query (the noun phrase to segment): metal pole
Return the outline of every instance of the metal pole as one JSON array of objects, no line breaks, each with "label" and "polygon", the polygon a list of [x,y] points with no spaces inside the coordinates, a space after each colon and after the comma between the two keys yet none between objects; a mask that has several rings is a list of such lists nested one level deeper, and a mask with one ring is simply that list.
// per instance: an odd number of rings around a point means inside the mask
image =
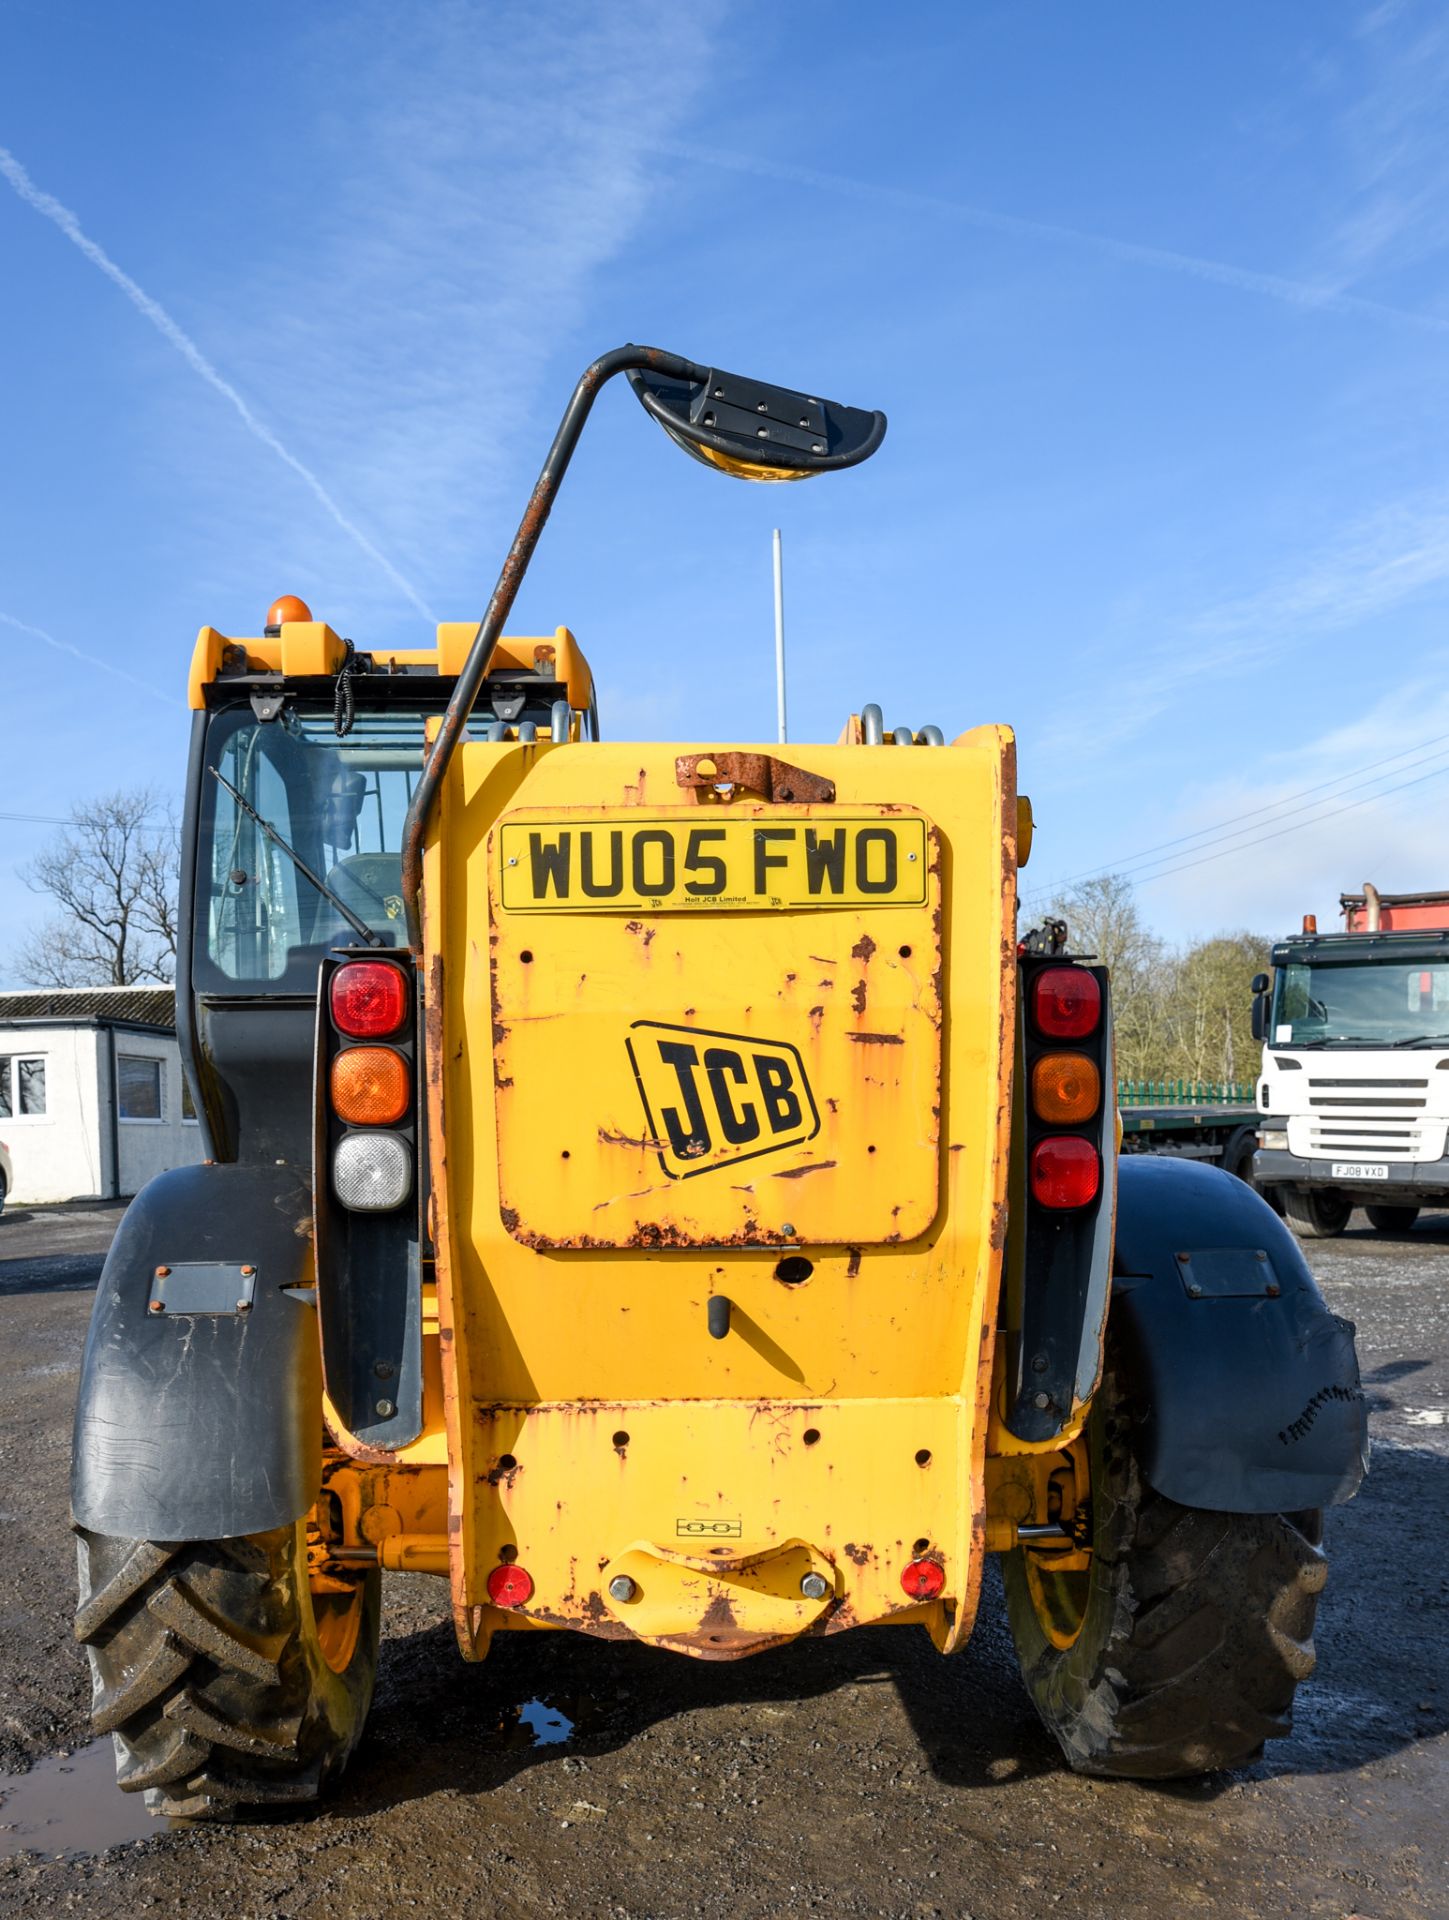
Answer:
[{"label": "metal pole", "polygon": [[493,651],[598,391],[613,375],[635,368],[649,368],[686,381],[707,381],[710,370],[662,350],[628,345],[601,356],[587,368],[575,387],[457,681],[405,816],[401,842],[402,864],[401,887],[409,944],[416,954],[422,951],[420,895],[424,844],[429,817],[451,757],[488,670]]},{"label": "metal pole", "polygon": [[783,744],[788,740],[787,725],[786,682],[783,601],[782,550],[781,532],[777,527],[773,534],[773,549],[777,715],[778,741]]}]

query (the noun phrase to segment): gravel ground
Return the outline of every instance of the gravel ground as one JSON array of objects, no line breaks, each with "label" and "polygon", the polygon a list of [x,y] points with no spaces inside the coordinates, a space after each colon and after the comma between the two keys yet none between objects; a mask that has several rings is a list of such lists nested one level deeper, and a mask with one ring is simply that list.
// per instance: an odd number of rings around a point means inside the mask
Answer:
[{"label": "gravel ground", "polygon": [[119,1212],[98,1208],[7,1213],[0,1221],[0,1452],[7,1551],[0,1565],[0,1891],[0,1914],[225,1912],[232,1920],[371,1920],[468,1907],[494,1917],[839,1914],[1025,1920],[1060,1910],[1091,1920],[1162,1915],[1448,1918],[1449,1574],[1442,1551],[1449,1478],[1449,1214],[1428,1216],[1405,1242],[1379,1239],[1357,1214],[1347,1236],[1309,1249],[1333,1307],[1355,1319],[1373,1408],[1374,1472],[1356,1503],[1329,1516],[1330,1581],[1320,1614],[1318,1674],[1300,1691],[1296,1731],[1251,1769],[1170,1788],[1087,1782],[1064,1772],[1018,1681],[993,1575],[971,1648],[943,1663],[915,1630],[863,1631],[721,1666],[564,1635],[504,1636],[481,1668],[458,1661],[438,1582],[404,1576],[391,1581],[379,1690],[367,1736],[340,1790],[321,1812],[280,1822],[155,1831],[112,1783],[108,1745],[87,1742],[85,1669],[69,1635],[74,1565],[64,1516],[71,1405],[92,1288]]}]

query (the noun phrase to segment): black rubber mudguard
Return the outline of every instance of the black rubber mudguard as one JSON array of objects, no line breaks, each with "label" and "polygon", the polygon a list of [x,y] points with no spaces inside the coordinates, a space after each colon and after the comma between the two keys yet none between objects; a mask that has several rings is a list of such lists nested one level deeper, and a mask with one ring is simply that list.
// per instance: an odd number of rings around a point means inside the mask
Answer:
[{"label": "black rubber mudguard", "polygon": [[1291,1512],[1342,1503],[1356,1492],[1367,1466],[1367,1425],[1352,1324],[1329,1311],[1295,1238],[1265,1201],[1240,1180],[1196,1161],[1142,1154],[1120,1161],[1110,1336],[1131,1393],[1143,1410],[1135,1444],[1143,1473],[1155,1490],[1185,1506],[1241,1513]]},{"label": "black rubber mudguard", "polygon": [[72,1460],[72,1511],[76,1523],[92,1532],[163,1541],[205,1540],[257,1533],[297,1521],[313,1506],[321,1475],[322,1387],[312,1268],[310,1189],[295,1171],[282,1167],[218,1165],[180,1168],[154,1178],[132,1201],[103,1268],[82,1365]]}]

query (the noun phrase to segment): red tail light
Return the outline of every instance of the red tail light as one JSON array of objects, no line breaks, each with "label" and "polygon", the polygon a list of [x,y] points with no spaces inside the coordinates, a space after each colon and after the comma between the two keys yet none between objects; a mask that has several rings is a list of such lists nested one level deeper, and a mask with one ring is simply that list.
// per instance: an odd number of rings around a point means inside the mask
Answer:
[{"label": "red tail light", "polygon": [[343,965],[333,974],[330,989],[330,1005],[333,1022],[340,1031],[350,1037],[375,1037],[393,1033],[403,1023],[407,1010],[406,982],[401,969],[387,963],[357,962]]},{"label": "red tail light", "polygon": [[1043,1206],[1055,1209],[1069,1209],[1085,1206],[1095,1199],[1100,1186],[1101,1167],[1099,1154],[1091,1142],[1077,1135],[1045,1137],[1033,1150],[1030,1163],[1032,1196]]},{"label": "red tail light", "polygon": [[1056,1038],[1083,1038],[1094,1031],[1101,1017],[1101,992],[1096,976],[1082,967],[1050,967],[1037,974],[1032,985],[1032,1010],[1036,1026],[1041,1033]]}]

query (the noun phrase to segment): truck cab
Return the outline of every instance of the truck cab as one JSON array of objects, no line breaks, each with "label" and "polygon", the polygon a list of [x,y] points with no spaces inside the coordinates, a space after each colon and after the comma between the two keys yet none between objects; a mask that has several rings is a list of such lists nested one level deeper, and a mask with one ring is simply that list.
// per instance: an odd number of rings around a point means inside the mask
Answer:
[{"label": "truck cab", "polygon": [[1253,1173],[1259,1186],[1278,1200],[1292,1228],[1305,1238],[1327,1237],[1342,1232],[1355,1205],[1364,1206],[1380,1231],[1407,1231],[1422,1207],[1449,1203],[1449,894],[1383,895],[1367,883],[1362,894],[1341,896],[1345,931],[1319,935],[1309,920],[1303,933],[1272,948],[1272,976],[1259,976],[1255,1026],[1265,1045],[1258,1097],[1261,1119]]}]

